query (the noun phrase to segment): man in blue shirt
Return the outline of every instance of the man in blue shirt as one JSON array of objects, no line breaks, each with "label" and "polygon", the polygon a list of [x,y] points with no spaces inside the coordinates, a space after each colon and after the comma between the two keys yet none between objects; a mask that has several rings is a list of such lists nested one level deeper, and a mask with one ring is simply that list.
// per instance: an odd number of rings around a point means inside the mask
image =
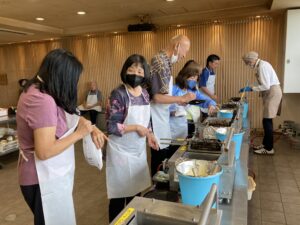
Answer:
[{"label": "man in blue shirt", "polygon": [[[214,54],[208,56],[206,66],[202,71],[201,76],[200,74],[199,84],[200,90],[206,95],[217,102],[218,99],[217,95],[215,95],[215,79],[216,73],[215,75],[215,70],[219,65],[220,57]],[[208,112],[206,108],[201,108],[201,113],[202,113],[201,117],[202,122],[208,116]]]}]

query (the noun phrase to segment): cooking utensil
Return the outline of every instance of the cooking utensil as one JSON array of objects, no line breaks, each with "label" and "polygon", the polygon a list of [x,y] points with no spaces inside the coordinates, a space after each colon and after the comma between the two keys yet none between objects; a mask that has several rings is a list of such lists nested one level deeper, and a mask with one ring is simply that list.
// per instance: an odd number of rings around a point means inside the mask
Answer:
[{"label": "cooking utensil", "polygon": [[207,102],[204,100],[193,100],[189,102],[188,103],[188,104],[193,105],[199,105],[199,104]]}]

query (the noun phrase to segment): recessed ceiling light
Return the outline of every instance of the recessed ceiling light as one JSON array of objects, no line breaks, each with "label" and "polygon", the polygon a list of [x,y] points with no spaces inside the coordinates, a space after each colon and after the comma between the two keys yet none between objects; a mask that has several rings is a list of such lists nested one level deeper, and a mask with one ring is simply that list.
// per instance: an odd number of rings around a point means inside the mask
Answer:
[{"label": "recessed ceiling light", "polygon": [[256,18],[260,18],[262,16],[258,15],[257,14]]},{"label": "recessed ceiling light", "polygon": [[180,25],[179,23],[177,26],[178,28],[182,26]]},{"label": "recessed ceiling light", "polygon": [[78,11],[77,14],[80,15],[85,15],[87,13],[84,11]]},{"label": "recessed ceiling light", "polygon": [[168,2],[173,2],[175,0],[165,0]]},{"label": "recessed ceiling light", "polygon": [[115,31],[116,32],[112,32],[115,34],[119,33]]},{"label": "recessed ceiling light", "polygon": [[44,21],[45,19],[41,17],[34,18],[38,21]]}]

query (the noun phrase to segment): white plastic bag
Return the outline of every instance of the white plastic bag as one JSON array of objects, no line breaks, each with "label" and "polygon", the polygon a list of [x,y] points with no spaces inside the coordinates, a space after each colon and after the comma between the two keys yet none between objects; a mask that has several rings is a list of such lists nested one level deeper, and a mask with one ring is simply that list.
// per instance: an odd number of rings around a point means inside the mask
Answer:
[{"label": "white plastic bag", "polygon": [[95,144],[93,142],[90,134],[83,138],[83,150],[85,158],[89,165],[95,166],[100,170],[101,170],[103,166],[102,155],[102,151],[101,149],[97,149]]}]

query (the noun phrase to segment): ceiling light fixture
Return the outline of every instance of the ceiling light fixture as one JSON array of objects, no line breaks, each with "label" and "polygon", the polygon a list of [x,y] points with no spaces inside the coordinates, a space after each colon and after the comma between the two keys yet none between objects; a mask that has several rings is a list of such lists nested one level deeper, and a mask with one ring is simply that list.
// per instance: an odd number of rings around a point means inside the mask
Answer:
[{"label": "ceiling light fixture", "polygon": [[85,15],[87,13],[84,11],[78,11],[77,14],[80,15]]},{"label": "ceiling light fixture", "polygon": [[119,33],[115,31],[116,32],[112,32],[115,34]]},{"label": "ceiling light fixture", "polygon": [[175,0],[166,0],[166,2],[173,2]]},{"label": "ceiling light fixture", "polygon": [[41,17],[34,18],[38,21],[44,21],[45,19]]},{"label": "ceiling light fixture", "polygon": [[176,26],[179,28],[182,26],[179,24]]},{"label": "ceiling light fixture", "polygon": [[262,16],[258,15],[257,14],[256,18],[260,18]]}]

